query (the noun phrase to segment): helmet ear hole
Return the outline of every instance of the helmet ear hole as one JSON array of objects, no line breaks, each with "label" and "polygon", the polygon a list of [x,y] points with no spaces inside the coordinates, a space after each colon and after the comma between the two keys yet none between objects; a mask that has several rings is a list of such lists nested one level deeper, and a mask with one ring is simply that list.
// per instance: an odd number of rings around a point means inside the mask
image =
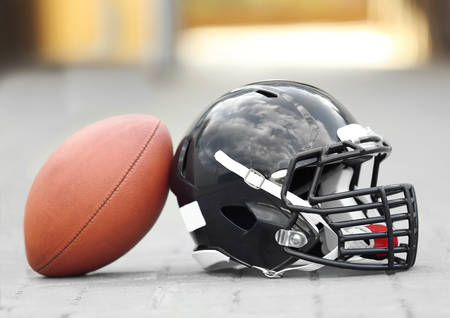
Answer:
[{"label": "helmet ear hole", "polygon": [[257,220],[253,213],[247,208],[242,206],[228,206],[221,209],[222,214],[232,223],[236,226],[245,231],[249,230],[256,224]]}]

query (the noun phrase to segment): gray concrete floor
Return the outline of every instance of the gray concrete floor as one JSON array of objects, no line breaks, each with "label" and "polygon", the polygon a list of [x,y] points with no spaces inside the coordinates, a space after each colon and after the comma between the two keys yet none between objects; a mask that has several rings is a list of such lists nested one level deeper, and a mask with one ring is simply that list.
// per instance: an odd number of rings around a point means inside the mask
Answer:
[{"label": "gray concrete floor", "polygon": [[[0,71],[0,317],[224,317],[232,315],[268,317],[285,315],[289,317],[439,317],[450,317],[450,224],[447,219],[449,210],[447,201],[450,196],[448,161],[450,157],[450,148],[446,143],[449,133],[450,103],[450,65],[437,65],[413,70],[392,71],[276,69],[182,69],[170,76],[151,76],[139,69],[127,68],[12,69]],[[147,113],[161,118],[171,131],[175,148],[192,119],[215,98],[229,90],[246,83],[268,78],[284,78],[309,83],[328,91],[349,108],[362,125],[369,126],[391,142],[395,150],[382,168],[380,183],[410,182],[415,185],[419,202],[420,228],[419,251],[415,267],[408,271],[394,274],[365,272],[327,268],[312,273],[290,272],[280,279],[267,279],[259,272],[250,269],[205,273],[190,256],[194,244],[185,230],[178,212],[175,198],[171,193],[160,218],[148,235],[130,252],[114,263],[86,276],[73,278],[49,279],[33,272],[26,262],[22,227],[25,201],[32,181],[43,162],[59,144],[82,127],[106,117],[126,113]]]}]

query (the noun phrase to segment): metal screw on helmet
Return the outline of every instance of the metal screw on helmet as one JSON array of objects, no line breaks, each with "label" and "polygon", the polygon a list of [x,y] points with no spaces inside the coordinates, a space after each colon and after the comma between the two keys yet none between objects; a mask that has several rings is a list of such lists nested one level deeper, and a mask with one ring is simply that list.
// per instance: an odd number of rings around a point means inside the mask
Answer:
[{"label": "metal screw on helmet", "polygon": [[299,248],[303,247],[307,244],[308,240],[306,236],[303,232],[288,230],[281,229],[276,232],[275,237],[276,241],[281,245],[290,247]]},{"label": "metal screw on helmet", "polygon": [[295,234],[290,237],[290,243],[294,246],[299,247],[302,243],[304,241],[300,235],[299,234]]}]

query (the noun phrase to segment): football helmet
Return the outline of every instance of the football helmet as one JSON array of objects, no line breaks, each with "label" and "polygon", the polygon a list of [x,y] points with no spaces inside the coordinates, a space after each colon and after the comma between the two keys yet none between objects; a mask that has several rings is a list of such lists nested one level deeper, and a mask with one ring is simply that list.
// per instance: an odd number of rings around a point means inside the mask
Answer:
[{"label": "football helmet", "polygon": [[[230,91],[211,104],[192,124],[179,145],[173,160],[171,176],[171,189],[177,198],[182,218],[196,245],[193,256],[205,270],[212,270],[242,265],[259,269],[268,277],[280,277],[284,272],[294,269],[312,271],[326,265],[349,269],[384,270],[408,269],[414,264],[417,250],[418,234],[418,212],[414,187],[406,183],[382,186],[376,185],[380,164],[392,151],[388,142],[369,128],[363,128],[345,107],[334,98],[320,89],[301,83],[277,80],[253,83]],[[363,166],[368,166],[371,176],[367,176],[367,187],[359,187]]]}]

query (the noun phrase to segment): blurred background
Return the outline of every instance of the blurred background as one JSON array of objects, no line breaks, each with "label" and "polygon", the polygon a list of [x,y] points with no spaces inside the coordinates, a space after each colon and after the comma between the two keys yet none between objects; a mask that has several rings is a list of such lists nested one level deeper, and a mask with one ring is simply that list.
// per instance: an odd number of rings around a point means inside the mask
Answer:
[{"label": "blurred background", "polygon": [[[255,81],[278,78],[300,81],[322,88],[346,105],[363,125],[371,124],[375,130],[384,131],[391,141],[397,138],[402,142],[395,147],[401,147],[407,143],[398,132],[398,122],[415,131],[414,120],[423,119],[423,105],[440,112],[440,119],[445,110],[450,72],[450,0],[62,0],[0,0],[0,138],[9,144],[12,152],[23,157],[27,167],[26,189],[42,164],[55,147],[78,129],[96,120],[123,113],[136,112],[150,113],[162,119],[170,129],[176,147],[187,126],[203,108],[219,96],[236,87]],[[26,131],[38,128],[42,131],[32,141]],[[6,176],[18,176],[7,170],[0,182],[8,184]],[[27,144],[28,148],[16,149],[21,142]],[[0,159],[6,162],[15,156],[4,157]]]},{"label": "blurred background", "polygon": [[44,65],[138,65],[153,69],[169,68],[178,65],[230,65],[243,64],[255,66],[276,66],[400,68],[413,67],[447,55],[450,51],[450,3],[446,0],[206,0],[0,0],[0,56],[2,64],[30,63]]},{"label": "blurred background", "polygon": [[[354,316],[448,317],[450,243],[450,224],[442,221],[448,214],[450,169],[442,168],[442,161],[450,156],[450,149],[444,146],[450,113],[450,0],[0,0],[0,316],[29,317],[33,314],[42,317],[106,317],[121,317],[133,309],[136,317],[146,317],[149,310],[159,312],[161,317],[175,317],[180,310],[189,309],[192,317],[248,312],[263,317],[288,310],[293,303],[301,309],[320,306],[307,317],[330,317],[340,308],[342,317],[350,312],[342,304],[352,303]],[[160,118],[168,127],[176,148],[190,123],[204,107],[227,91],[251,82],[273,78],[289,79],[314,85],[328,92],[344,104],[363,126],[368,126],[388,139],[395,149],[380,171],[379,184],[412,183],[417,191],[420,210],[420,234],[419,251],[415,268],[402,274],[378,276],[327,269],[313,276],[296,273],[295,293],[284,292],[293,288],[291,279],[272,281],[269,289],[260,288],[263,281],[244,272],[214,274],[204,273],[190,256],[194,246],[180,218],[175,197],[170,194],[161,217],[146,237],[129,254],[85,279],[51,281],[40,278],[27,264],[23,240],[23,218],[28,191],[37,172],[54,149],[72,134],[89,124],[107,117],[125,113],[148,113]],[[206,315],[199,298],[214,309]],[[367,294],[368,279],[376,289]]]}]

